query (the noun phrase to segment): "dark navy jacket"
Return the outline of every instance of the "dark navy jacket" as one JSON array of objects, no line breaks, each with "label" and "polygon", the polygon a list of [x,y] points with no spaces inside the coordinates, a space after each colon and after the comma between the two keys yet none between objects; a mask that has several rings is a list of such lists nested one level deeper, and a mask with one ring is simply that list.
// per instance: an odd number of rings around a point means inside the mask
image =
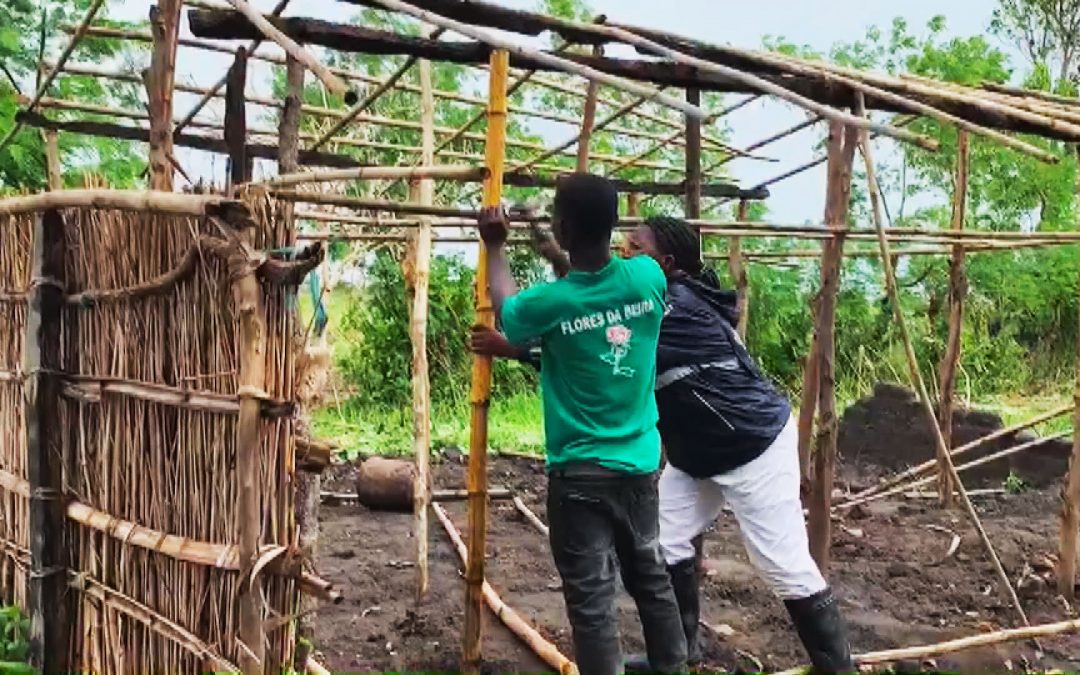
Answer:
[{"label": "dark navy jacket", "polygon": [[791,417],[790,405],[755,364],[733,329],[738,320],[735,294],[686,276],[671,278],[668,286],[667,309],[662,323],[657,356],[657,400],[660,420],[658,426],[670,463],[694,477],[705,478],[730,471],[759,457],[777,437]]},{"label": "dark navy jacket", "polygon": [[[736,294],[686,276],[670,278],[667,293],[667,308],[662,322],[657,353],[657,384],[656,397],[659,413],[658,425],[669,463],[696,478],[706,478],[730,471],[759,457],[777,437],[789,420],[791,412],[789,403],[760,371],[739,339],[733,327],[738,321]],[[521,360],[539,369],[539,347],[533,346]]]}]

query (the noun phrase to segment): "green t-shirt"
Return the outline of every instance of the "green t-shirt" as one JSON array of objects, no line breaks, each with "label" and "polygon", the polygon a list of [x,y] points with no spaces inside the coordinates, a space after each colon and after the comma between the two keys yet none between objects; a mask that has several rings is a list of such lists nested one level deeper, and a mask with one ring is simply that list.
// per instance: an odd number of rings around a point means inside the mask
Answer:
[{"label": "green t-shirt", "polygon": [[520,344],[539,338],[541,343],[541,382],[548,465],[555,466],[569,462],[588,461],[616,470],[637,473],[653,472],[659,468],[660,440],[656,426],[658,417],[654,396],[657,342],[665,305],[666,277],[657,263],[646,255],[628,259],[614,258],[598,272],[571,271],[565,278],[526,289],[506,301],[501,311],[501,329],[511,342]]}]

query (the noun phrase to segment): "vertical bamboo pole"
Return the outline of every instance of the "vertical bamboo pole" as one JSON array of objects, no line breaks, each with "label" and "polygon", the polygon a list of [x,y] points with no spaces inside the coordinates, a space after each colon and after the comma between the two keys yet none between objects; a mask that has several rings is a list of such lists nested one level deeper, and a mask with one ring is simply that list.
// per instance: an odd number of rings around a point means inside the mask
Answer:
[{"label": "vertical bamboo pole", "polygon": [[[1059,541],[1058,592],[1067,599],[1074,599],[1076,586],[1076,573],[1080,552],[1080,434],[1075,430],[1080,430],[1080,408],[1074,407],[1074,423],[1073,446],[1062,491],[1061,531]],[[1074,392],[1074,405],[1080,405],[1080,344],[1078,344],[1078,377],[1077,386]]]},{"label": "vertical bamboo pole", "polygon": [[55,191],[63,189],[62,172],[59,153],[57,132],[51,129],[42,131],[46,159],[47,173],[47,182],[49,191]]},{"label": "vertical bamboo pole", "polygon": [[65,515],[63,496],[62,430],[58,427],[60,391],[61,322],[63,313],[65,240],[63,219],[58,211],[50,210],[35,216],[33,239],[31,287],[25,332],[23,370],[26,375],[24,389],[29,497],[30,564],[27,595],[30,615],[30,665],[40,672],[67,672],[69,624],[66,596],[67,560],[64,535]]},{"label": "vertical bamboo pole", "polygon": [[[741,250],[741,237],[734,236],[729,238],[728,262],[729,272],[735,285],[739,318],[736,328],[739,336],[745,343],[748,320],[748,283],[745,265]],[[749,202],[743,198],[738,205],[737,222],[747,222]]]},{"label": "vertical bamboo pole", "polygon": [[[257,560],[262,528],[261,496],[262,457],[260,399],[266,389],[266,326],[261,287],[254,271],[242,260],[230,260],[230,274],[234,280],[232,287],[234,310],[239,326],[239,358],[238,381],[239,411],[236,426],[236,450],[235,473],[238,486],[237,530],[239,535],[240,570],[252,570]],[[265,640],[261,607],[261,580],[256,578],[241,580],[237,594],[239,607],[240,668],[245,675],[262,672],[265,661]],[[254,229],[249,227],[240,234],[242,244],[249,247],[254,245]]]},{"label": "vertical bamboo pole", "polygon": [[[687,115],[686,119],[685,174],[685,185],[686,189],[685,214],[688,219],[697,219],[701,217],[701,187],[702,181],[701,148],[702,137],[701,120]],[[700,104],[700,91],[696,89],[686,89],[686,101],[695,106]]]},{"label": "vertical bamboo pole", "polygon": [[[412,250],[414,256],[412,308],[410,319],[410,334],[412,349],[413,447],[417,467],[414,491],[414,533],[417,549],[417,604],[423,601],[428,589],[428,511],[431,485],[430,468],[430,429],[431,405],[427,340],[429,305],[429,284],[432,241],[431,219],[425,216],[420,218]],[[434,122],[435,108],[432,78],[432,63],[427,60],[420,60],[417,65],[421,90],[421,120],[422,130],[420,163],[425,166],[435,165],[435,148]],[[418,202],[429,206],[434,204],[434,183],[432,179],[420,179],[418,190]]]},{"label": "vertical bamboo pole", "polygon": [[[576,167],[576,172],[587,172],[590,144],[595,118],[599,88],[599,83],[594,80],[590,80],[587,87],[583,111],[583,115],[577,148]],[[593,47],[593,56],[601,56],[604,50],[600,44]]]},{"label": "vertical bamboo pole", "polygon": [[153,40],[153,47],[147,82],[150,120],[149,139],[150,150],[149,154],[150,188],[167,191],[173,190],[173,91],[175,72],[175,64],[182,0],[159,0],[158,4],[150,8],[150,23]]},{"label": "vertical bamboo pole", "polygon": [[224,139],[229,151],[229,185],[235,187],[250,180],[251,174],[246,145],[246,136],[247,132],[245,98],[247,56],[245,48],[241,47],[236,50],[233,64],[228,71],[225,98]]},{"label": "vertical bamboo pole", "polygon": [[[999,581],[1006,591],[1011,603],[1025,626],[1030,624],[1011,582],[988,536],[961,480],[948,450],[931,401],[918,365],[917,359],[900,303],[899,294],[890,252],[890,245],[885,232],[875,171],[869,140],[869,134],[862,130],[858,134],[858,143],[861,147],[865,163],[871,206],[885,278],[886,288],[903,344],[911,382],[915,388],[920,402],[932,427],[939,454],[944,457],[947,469],[960,496],[962,504],[972,523],[991,562]],[[856,93],[857,111],[860,116],[866,116],[864,99],[861,93]]]},{"label": "vertical bamboo pole", "polygon": [[636,217],[639,215],[640,193],[634,192],[629,192],[626,196],[626,213],[628,217]]},{"label": "vertical bamboo pole", "polygon": [[[491,357],[475,356],[473,362],[471,397],[470,446],[468,477],[469,554],[466,572],[466,600],[463,642],[463,670],[467,673],[478,673],[481,659],[484,572],[487,511],[487,450],[488,414],[491,380]],[[485,152],[488,174],[483,187],[483,206],[488,207],[500,205],[505,154],[507,105],[506,95],[509,55],[505,50],[495,50],[491,53],[487,133]],[[476,324],[493,327],[495,322],[487,279],[487,249],[482,243],[479,252],[476,287]]]},{"label": "vertical bamboo pole", "polygon": [[[944,507],[952,507],[954,488],[945,455],[952,445],[955,376],[961,352],[961,340],[964,311],[964,301],[967,291],[967,281],[965,269],[965,249],[961,243],[953,244],[950,262],[950,275],[948,333],[946,348],[939,370],[940,397],[938,418],[945,444],[937,453],[938,469],[938,491],[939,503]],[[968,133],[958,129],[957,149],[952,210],[952,229],[958,231],[964,228],[968,183],[969,152]]]},{"label": "vertical bamboo pole", "polygon": [[[816,355],[818,376],[818,431],[813,484],[809,510],[809,529],[811,552],[823,574],[827,573],[831,540],[831,501],[835,464],[837,429],[835,390],[835,313],[843,251],[843,240],[838,236],[825,241],[821,265],[821,286],[815,322],[817,341]],[[856,142],[856,128],[833,122],[829,129],[828,150],[828,180],[824,221],[829,228],[840,229],[845,228],[850,198],[851,170]]]}]

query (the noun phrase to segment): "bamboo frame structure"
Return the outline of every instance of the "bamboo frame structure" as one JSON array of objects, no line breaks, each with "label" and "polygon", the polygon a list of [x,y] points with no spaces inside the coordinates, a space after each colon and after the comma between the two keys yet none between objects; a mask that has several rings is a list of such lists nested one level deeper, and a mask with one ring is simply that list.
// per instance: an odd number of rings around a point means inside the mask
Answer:
[{"label": "bamboo frame structure", "polygon": [[[72,430],[60,440],[70,445],[78,434],[103,434],[89,420],[115,414],[118,405],[184,416],[175,426],[205,431],[220,423],[236,448],[237,469],[255,478],[255,485],[218,483],[232,531],[180,538],[185,546],[217,541],[221,564],[179,560],[231,573],[224,582],[202,582],[195,573],[170,571],[210,593],[240,601],[243,611],[210,636],[193,628],[200,622],[140,596],[138,576],[169,554],[147,544],[153,535],[172,545],[171,525],[125,509],[93,476],[76,477],[89,500],[69,502],[67,520],[106,536],[104,544],[79,530],[76,555],[115,558],[134,545],[138,572],[109,586],[83,575],[76,590],[187,650],[188,657],[247,672],[278,665],[280,637],[262,618],[263,606],[288,609],[297,589],[336,598],[321,579],[295,579],[292,556],[291,483],[297,469],[319,470],[329,459],[290,439],[291,355],[280,343],[284,297],[257,262],[258,251],[311,239],[409,243],[405,271],[410,288],[414,447],[418,467],[414,509],[419,600],[426,586],[430,405],[426,361],[427,273],[433,245],[471,241],[476,210],[464,200],[436,205],[433,180],[484,181],[484,205],[496,204],[502,185],[549,188],[569,166],[605,165],[608,175],[632,168],[662,172],[666,182],[617,182],[627,194],[628,226],[637,222],[640,194],[679,195],[702,237],[728,236],[727,262],[739,295],[740,335],[745,337],[747,310],[746,264],[789,259],[821,259],[821,292],[813,307],[815,334],[805,368],[799,454],[804,472],[816,463],[810,512],[816,557],[827,568],[830,515],[854,502],[830,503],[836,436],[834,340],[836,291],[844,259],[874,255],[885,261],[887,286],[896,256],[951,255],[950,338],[940,369],[942,397],[937,413],[947,433],[962,318],[963,259],[969,254],[1080,243],[1080,232],[984,232],[963,230],[963,160],[958,161],[952,229],[885,228],[875,207],[874,230],[847,226],[855,129],[860,129],[870,171],[868,131],[931,148],[935,143],[902,127],[922,117],[1048,162],[1058,157],[1003,132],[1031,133],[1066,141],[1080,140],[1080,109],[1073,100],[988,84],[984,91],[915,78],[896,78],[783,56],[708,45],[632,25],[564,21],[472,0],[350,0],[355,4],[385,8],[441,27],[418,38],[297,17],[278,19],[288,0],[280,0],[267,19],[244,0],[228,0],[247,19],[239,29],[230,9],[191,14],[202,27],[222,18],[216,38],[255,40],[246,49],[179,35],[178,0],[162,1],[148,33],[92,26],[96,0],[34,95],[21,101],[25,109],[1,146],[24,125],[45,128],[50,151],[58,133],[92,133],[150,143],[152,192],[59,191],[59,157],[48,157],[50,194],[0,200],[0,218],[26,224],[29,214],[57,208],[97,234],[114,234],[84,215],[91,207],[169,224],[168,236],[151,234],[153,247],[119,227],[145,260],[138,274],[109,275],[72,262],[64,272],[79,282],[55,295],[70,338],[53,394],[45,393]],[[94,345],[92,328],[113,340],[110,323],[128,303],[158,303],[177,312],[216,284],[235,287],[233,312],[211,316],[215,327],[240,325],[233,337],[219,337],[232,360],[218,365],[232,374],[203,384],[199,369],[169,383],[141,364],[130,378],[109,378],[97,366],[122,357]],[[416,195],[405,202],[276,189],[255,218],[225,196],[172,195],[173,145],[229,154],[235,185],[268,198],[262,189],[341,181],[414,181]],[[476,361],[471,392],[467,597],[463,652],[466,670],[479,667],[484,600],[504,617],[483,578],[487,488],[485,473],[490,364]],[[145,78],[67,63],[80,39],[98,36],[151,43],[151,71],[146,80],[150,112],[48,98],[50,84],[66,74],[115,77],[138,84]],[[704,182],[736,158],[768,159],[750,153],[824,121],[831,121],[829,153],[748,189]],[[748,200],[767,197],[766,187],[824,163],[829,162],[825,225],[747,223]],[[241,62],[250,59],[312,69],[336,93],[354,98],[353,82],[370,85],[362,101],[348,109],[301,105],[302,84],[292,86],[285,102],[245,95]],[[811,110],[806,120],[737,151],[702,126],[765,95]],[[33,544],[24,516],[31,502],[25,465],[0,477],[7,490],[0,569],[16,558],[41,563],[47,552]],[[970,504],[955,472],[990,459],[955,466],[952,459],[979,446],[973,443],[950,450],[945,439],[934,458],[854,499],[876,499],[940,477],[940,495]],[[1080,509],[1080,441],[1076,441],[1063,498],[1059,583],[1064,594],[1074,591]],[[30,283],[21,262],[15,273],[0,272],[0,318],[17,326],[18,353],[26,355],[27,321],[19,314],[57,288]],[[211,50],[237,56],[231,73],[211,89],[174,81],[177,47]],[[404,65],[385,77],[321,65],[300,44],[404,57]],[[433,89],[429,63],[441,60],[483,68],[490,58],[488,98]],[[572,125],[575,138],[561,146],[505,138],[507,113]],[[585,103],[582,117],[508,103],[506,96],[527,86],[548,88]],[[366,112],[392,90],[419,94],[418,119],[393,119]],[[476,26],[531,35],[552,31],[566,42],[548,53],[524,48]],[[463,126],[435,126],[436,100],[485,107]],[[6,390],[31,378],[47,382],[47,371],[0,362],[0,403],[8,402]],[[390,150],[410,154],[412,167],[365,166],[354,149]],[[701,219],[703,197],[739,200],[735,223]],[[418,145],[367,140],[356,127],[365,124],[417,133]],[[247,104],[284,111],[279,132],[247,126]],[[752,237],[812,241],[822,249],[754,251]],[[99,635],[91,641],[98,654],[77,665],[90,670],[112,669],[107,647],[124,647]],[[703,109],[698,101],[705,90],[749,95],[717,113]],[[589,152],[589,139],[600,133],[634,142],[612,155]],[[250,159],[278,159],[278,176],[251,184]],[[103,620],[74,599],[73,632],[88,632]],[[856,98],[896,117],[884,125],[846,110]],[[290,229],[297,218],[361,227],[296,234]],[[175,91],[195,93],[201,102],[177,122],[171,111]],[[224,125],[195,118],[216,97],[229,105]],[[602,52],[606,43],[629,44],[648,59],[611,59]],[[478,319],[490,319],[482,251],[477,292]],[[315,133],[299,133],[301,113],[333,121]],[[647,159],[664,147],[685,148],[685,163]],[[136,120],[126,127],[76,118],[72,112]],[[662,132],[615,126],[621,116],[653,122]],[[286,55],[254,52],[264,34],[281,43]],[[164,322],[139,333],[148,342],[167,339]],[[100,436],[100,447],[128,447],[132,439]],[[444,28],[481,42],[436,40]],[[976,526],[1001,578],[1003,572],[976,518]],[[281,148],[249,140],[281,134]],[[462,228],[466,234],[434,237],[435,228]],[[297,201],[321,206],[319,213],[293,210]],[[313,150],[331,143],[337,153],[301,151],[300,140]],[[814,418],[818,419],[817,454],[810,458]],[[202,473],[218,477],[226,468],[214,462]],[[507,146],[518,151],[503,176]],[[486,115],[487,133],[468,131]],[[403,81],[419,63],[419,84]],[[17,418],[19,437],[29,436],[26,420]],[[561,655],[548,663],[561,670],[569,663]],[[702,164],[703,149],[723,156]],[[78,457],[106,461],[76,446]],[[930,245],[888,249],[898,241]],[[873,240],[875,251],[852,245]],[[633,93],[613,96],[608,85]],[[13,238],[0,227],[0,245]],[[685,102],[665,92],[687,92]],[[204,135],[179,133],[188,125]],[[262,518],[257,504],[276,515]],[[168,661],[178,671],[190,662]]]}]

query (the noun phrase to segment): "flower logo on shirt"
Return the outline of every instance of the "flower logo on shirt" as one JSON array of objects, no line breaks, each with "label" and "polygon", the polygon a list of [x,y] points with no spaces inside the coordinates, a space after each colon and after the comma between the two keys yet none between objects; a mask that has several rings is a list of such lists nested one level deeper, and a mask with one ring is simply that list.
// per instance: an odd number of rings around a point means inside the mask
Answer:
[{"label": "flower logo on shirt", "polygon": [[621,366],[621,362],[627,355],[629,351],[629,343],[632,336],[632,331],[624,325],[611,325],[606,330],[606,339],[610,347],[608,352],[600,356],[601,360],[613,366],[613,374],[631,378],[635,372],[633,368]]}]

